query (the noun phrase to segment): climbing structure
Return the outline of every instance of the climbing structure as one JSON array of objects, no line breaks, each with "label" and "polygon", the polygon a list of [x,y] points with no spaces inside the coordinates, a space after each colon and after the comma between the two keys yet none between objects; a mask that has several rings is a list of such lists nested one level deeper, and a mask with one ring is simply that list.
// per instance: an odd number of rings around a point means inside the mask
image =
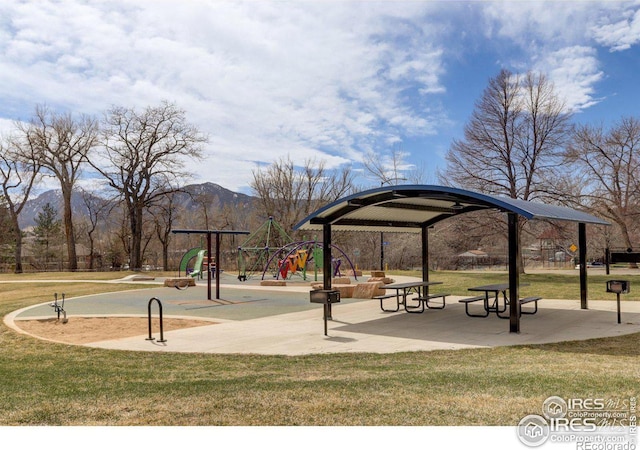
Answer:
[{"label": "climbing structure", "polygon": [[[273,266],[277,262],[278,270],[273,274],[274,278],[289,279],[295,275],[299,276],[306,281],[308,267],[312,263],[315,273],[315,278],[317,281],[318,270],[323,268],[323,242],[314,241],[307,241],[293,242],[273,251],[272,255],[265,265],[262,275],[263,280],[269,271],[268,268]],[[356,270],[352,262],[344,251],[335,245],[331,244],[332,251],[342,256],[332,258],[332,277],[341,276],[341,265],[344,257],[350,269],[351,273],[355,274]]]},{"label": "climbing structure", "polygon": [[242,245],[238,247],[238,263],[239,271],[238,280],[245,281],[255,274],[263,274],[268,271],[276,275],[279,269],[278,265],[276,261],[271,264],[272,256],[278,250],[292,242],[292,240],[280,225],[271,217],[252,233]]}]

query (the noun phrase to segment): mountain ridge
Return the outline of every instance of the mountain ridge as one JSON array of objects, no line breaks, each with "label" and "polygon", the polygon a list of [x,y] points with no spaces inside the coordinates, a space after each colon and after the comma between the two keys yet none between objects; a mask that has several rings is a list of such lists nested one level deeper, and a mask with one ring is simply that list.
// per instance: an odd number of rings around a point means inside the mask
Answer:
[{"label": "mountain ridge", "polygon": [[[186,185],[178,192],[176,200],[187,210],[196,210],[197,206],[197,197],[204,196],[210,202],[219,201],[221,206],[229,205],[237,207],[248,205],[254,201],[255,197],[232,191],[212,182]],[[42,211],[44,206],[48,203],[58,211],[58,218],[62,218],[63,202],[61,189],[53,189],[44,192],[32,199],[28,200],[19,218],[20,229],[24,229],[35,226],[37,215]],[[84,202],[80,191],[74,191],[72,195],[72,206],[73,218],[89,215],[89,210]],[[95,198],[104,200],[103,196],[91,195]]]}]

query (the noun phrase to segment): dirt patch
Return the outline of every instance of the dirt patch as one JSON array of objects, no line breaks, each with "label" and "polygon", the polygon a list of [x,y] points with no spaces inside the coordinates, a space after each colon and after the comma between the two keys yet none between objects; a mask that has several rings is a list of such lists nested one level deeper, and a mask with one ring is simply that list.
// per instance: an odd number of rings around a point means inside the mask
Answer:
[{"label": "dirt patch", "polygon": [[[111,317],[93,318],[71,317],[66,324],[56,319],[26,320],[15,321],[15,325],[26,332],[39,337],[72,344],[84,344],[106,340],[139,336],[148,337],[148,319],[143,317]],[[212,325],[216,322],[187,319],[169,319],[163,319],[163,332],[179,329],[200,326]],[[153,337],[159,338],[159,319],[155,318],[152,322]]]}]

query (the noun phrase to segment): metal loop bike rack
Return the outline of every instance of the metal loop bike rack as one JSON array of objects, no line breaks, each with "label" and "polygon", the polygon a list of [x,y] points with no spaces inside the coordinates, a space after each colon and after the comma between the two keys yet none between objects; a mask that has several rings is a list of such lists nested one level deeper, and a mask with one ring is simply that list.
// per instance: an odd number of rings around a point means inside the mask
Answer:
[{"label": "metal loop bike rack", "polygon": [[160,339],[156,341],[162,343],[166,342],[163,336],[163,316],[162,305],[159,299],[154,297],[149,300],[148,305],[148,332],[149,334],[147,340],[156,340],[152,335],[152,322],[151,307],[153,302],[156,301],[158,305],[159,309],[159,317],[160,335]]}]

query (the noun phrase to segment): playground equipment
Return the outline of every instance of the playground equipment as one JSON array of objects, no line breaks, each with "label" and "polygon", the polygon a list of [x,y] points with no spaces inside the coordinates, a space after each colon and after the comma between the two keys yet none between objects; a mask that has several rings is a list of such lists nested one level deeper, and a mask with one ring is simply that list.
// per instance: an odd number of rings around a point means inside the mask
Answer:
[{"label": "playground equipment", "polygon": [[[278,270],[274,273],[274,278],[279,278],[286,279],[297,274],[301,275],[304,280],[306,280],[308,263],[314,262],[315,279],[317,280],[317,276],[318,268],[323,267],[323,243],[314,240],[296,242],[286,245],[276,250],[266,264],[262,274],[263,281],[266,274],[272,266],[274,261],[277,261]],[[332,258],[332,277],[341,276],[341,272],[342,258]],[[352,262],[343,250],[341,250],[338,246],[331,244],[330,247],[340,253],[347,261],[354,275],[356,270]]]},{"label": "playground equipment", "polygon": [[54,310],[57,314],[57,319],[59,322],[60,318],[60,314],[62,313],[63,314],[63,318],[62,323],[64,324],[68,322],[67,315],[66,317],[66,312],[64,309],[65,294],[63,293],[61,294],[62,302],[58,304],[58,294],[54,292],[54,302],[49,305],[54,308]]},{"label": "playground equipment", "polygon": [[[189,250],[185,253],[181,259],[179,267],[179,277],[183,273],[194,278],[197,277],[202,277],[202,267],[206,251],[200,247],[196,247]],[[195,259],[195,261],[190,272],[189,267],[190,262]]]},{"label": "playground equipment", "polygon": [[270,268],[269,266],[274,249],[279,249],[293,241],[280,225],[271,216],[253,233],[252,233],[242,245],[238,247],[238,265],[239,271],[238,280],[245,281],[256,273],[260,273],[269,270],[276,274],[279,268],[275,262]]},{"label": "playground equipment", "polygon": [[[210,269],[212,266],[212,261],[211,257],[212,253],[212,235],[215,235],[215,261],[220,261],[220,236],[224,234],[229,235],[250,234],[248,231],[222,230],[196,230],[187,229],[183,230],[171,230],[172,233],[177,234],[197,234],[206,235],[207,245],[207,265]],[[215,269],[216,273],[214,277],[216,282],[216,299],[220,299],[220,264],[215,264]],[[211,282],[212,276],[207,276],[207,299],[211,301]]]},{"label": "playground equipment", "polygon": [[200,250],[197,254],[195,263],[193,269],[188,275],[194,278],[197,277],[201,278],[202,276],[202,267],[204,259],[205,251],[206,250]]},{"label": "playground equipment", "polygon": [[[322,243],[315,240],[302,241],[294,242],[284,230],[271,216],[253,233],[247,239],[238,249],[239,281],[245,281],[256,273],[261,273],[263,281],[267,273],[272,274],[273,278],[290,279],[293,275],[301,276],[305,281],[307,278],[307,271],[310,263],[314,262],[315,279],[317,280],[318,269],[322,267],[323,261]],[[340,269],[342,262],[342,258],[332,258],[332,276],[340,276]],[[341,254],[355,273],[355,267],[346,254],[338,246],[330,245]]]},{"label": "playground equipment", "polygon": [[[289,274],[293,275],[300,271],[303,275],[303,279],[306,279],[307,262],[309,261],[309,251],[306,249],[298,249],[292,254],[287,255],[285,258],[278,261],[278,271],[277,275],[282,277],[285,280]],[[264,278],[264,272],[263,274],[263,280]]]}]

